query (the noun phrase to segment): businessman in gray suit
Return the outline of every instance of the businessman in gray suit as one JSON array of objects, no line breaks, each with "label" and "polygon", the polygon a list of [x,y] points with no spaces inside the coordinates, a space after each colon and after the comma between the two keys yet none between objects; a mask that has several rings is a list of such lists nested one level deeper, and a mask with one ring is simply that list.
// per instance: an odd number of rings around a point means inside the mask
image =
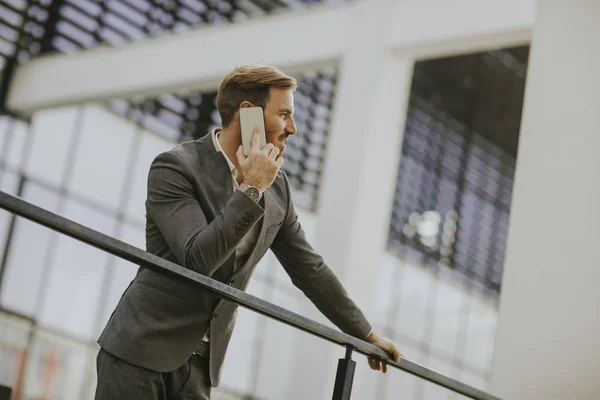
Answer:
[{"label": "businessman in gray suit", "polygon": [[[292,281],[328,319],[346,333],[369,342],[387,351],[397,361],[401,355],[393,344],[377,335],[361,311],[349,297],[337,278],[306,240],[295,210],[289,181],[281,169],[286,141],[295,134],[293,95],[297,81],[274,68],[266,66],[245,66],[235,68],[223,80],[218,90],[217,105],[224,126],[197,140],[183,143],[155,158],[149,170],[146,206],[146,247],[149,252],[244,291],[257,264],[270,247]],[[235,322],[237,305],[180,278],[155,272],[142,266],[124,293],[98,341],[101,347],[97,357],[97,377],[96,400],[157,400],[210,399],[211,388],[218,386],[223,362]],[[245,157],[241,144],[239,108],[261,106],[264,110],[267,146],[260,150],[256,128],[252,140],[252,151]],[[371,369],[386,371],[386,365],[369,358]]]}]

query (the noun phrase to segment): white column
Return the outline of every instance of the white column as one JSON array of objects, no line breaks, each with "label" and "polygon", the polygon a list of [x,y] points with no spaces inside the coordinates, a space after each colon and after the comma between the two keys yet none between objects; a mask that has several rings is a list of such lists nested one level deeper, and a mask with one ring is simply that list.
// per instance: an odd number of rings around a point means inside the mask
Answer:
[{"label": "white column", "polygon": [[600,3],[596,0],[540,0],[534,29],[509,231],[508,245],[492,374],[491,391],[509,400],[598,399],[600,391],[600,259],[599,255],[600,235],[598,228],[600,221],[600,96]]},{"label": "white column", "polygon": [[[338,276],[352,297],[368,317],[374,288],[373,283],[380,256],[385,249],[398,168],[403,128],[406,112],[406,103],[410,89],[413,61],[396,56],[386,47],[394,1],[377,0],[362,3],[356,14],[353,25],[348,27],[347,47],[339,65],[338,85],[329,135],[328,149],[318,208],[314,246],[323,256],[326,262]],[[298,334],[293,384],[290,389],[289,400],[331,399],[338,357],[343,357],[344,349],[304,334]],[[313,306],[301,312],[310,317],[326,322]],[[354,359],[366,365],[366,357],[358,355]],[[368,398],[357,394],[352,394],[357,398]],[[356,375],[356,380],[367,379]]]}]

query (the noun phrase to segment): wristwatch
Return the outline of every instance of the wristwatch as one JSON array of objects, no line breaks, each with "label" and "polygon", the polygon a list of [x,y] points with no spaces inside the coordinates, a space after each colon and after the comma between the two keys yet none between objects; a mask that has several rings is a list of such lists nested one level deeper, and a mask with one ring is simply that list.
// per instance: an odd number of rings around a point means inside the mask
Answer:
[{"label": "wristwatch", "polygon": [[241,191],[247,196],[255,202],[258,203],[262,196],[260,192],[256,187],[248,185],[244,183],[240,184],[239,189]]}]

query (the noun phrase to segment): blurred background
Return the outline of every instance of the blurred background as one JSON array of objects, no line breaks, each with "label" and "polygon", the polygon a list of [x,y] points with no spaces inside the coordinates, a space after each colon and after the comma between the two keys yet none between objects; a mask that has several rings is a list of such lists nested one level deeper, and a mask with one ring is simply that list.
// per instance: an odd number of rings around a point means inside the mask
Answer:
[{"label": "blurred background", "polygon": [[[597,102],[600,34],[592,16],[600,17],[600,7],[592,1],[493,0],[0,0],[0,190],[144,249],[145,190],[148,167],[155,156],[181,142],[200,138],[220,123],[215,103],[219,79],[237,64],[274,64],[300,81],[295,100],[298,134],[289,142],[284,169],[289,176],[302,223],[312,244],[325,258],[380,334],[393,340],[406,358],[483,390],[522,399],[583,398],[599,389],[590,368],[578,378],[548,369],[549,345],[566,345],[572,354],[553,359],[574,368],[587,366],[600,352],[595,307],[600,304],[594,282],[600,277],[593,266],[593,243],[599,236],[591,227],[590,207],[596,211],[598,167],[591,156],[598,131]],[[0,382],[16,389],[14,400],[86,400],[94,398],[97,337],[136,270],[136,266],[1,210],[0,215]],[[344,350],[241,308],[221,382],[214,399],[326,399],[331,397],[337,360]],[[353,394],[354,399],[457,399],[462,397],[400,371],[375,374],[360,355]],[[270,252],[259,264],[247,292],[331,326],[293,284]],[[532,38],[538,61],[529,69]],[[586,41],[574,50],[565,37]],[[585,303],[574,320],[571,305]],[[551,330],[552,323],[570,328]]]}]

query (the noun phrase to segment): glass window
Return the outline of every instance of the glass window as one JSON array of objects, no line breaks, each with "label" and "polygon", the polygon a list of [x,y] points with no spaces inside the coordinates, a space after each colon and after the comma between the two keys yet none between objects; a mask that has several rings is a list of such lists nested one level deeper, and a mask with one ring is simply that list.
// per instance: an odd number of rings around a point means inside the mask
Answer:
[{"label": "glass window", "polygon": [[139,146],[136,162],[132,172],[133,175],[129,197],[126,207],[127,216],[137,221],[145,221],[145,203],[147,191],[147,181],[149,169],[152,162],[157,155],[174,147],[177,144],[153,133],[143,130],[141,136],[138,146]]},{"label": "glass window", "polygon": [[5,161],[8,168],[15,170],[18,170],[21,166],[22,161],[25,155],[27,149],[26,144],[28,132],[28,124],[22,121],[15,119],[11,119],[8,126],[8,133],[5,140],[6,152],[6,157]]},{"label": "glass window", "polygon": [[436,300],[434,306],[432,321],[431,335],[428,341],[431,347],[451,357],[455,355],[461,328],[466,321],[468,300],[463,289],[456,286],[441,279],[437,281],[437,292],[435,295]]},{"label": "glass window", "polygon": [[[289,371],[293,371],[295,363],[294,354],[296,347],[294,343],[296,336],[302,333],[284,324],[279,323],[268,318],[265,323],[265,329],[261,336],[262,344],[259,348],[261,349],[260,360],[256,365],[259,369],[257,382],[256,393],[259,397],[280,399],[286,397],[291,377]],[[297,299],[280,290],[274,289],[271,302],[285,308],[294,310],[296,307]]]},{"label": "glass window", "polygon": [[[41,292],[43,297],[39,318],[40,324],[62,330],[86,339],[94,339],[94,327],[99,309],[102,284],[107,273],[107,265],[109,254],[93,247],[66,236],[61,235],[56,242],[56,248],[49,267],[50,272]],[[104,233],[113,234],[115,219],[71,200],[67,200],[66,204],[65,217]]]},{"label": "glass window", "polygon": [[[477,288],[495,297],[500,290],[503,255],[505,251],[506,237],[502,219],[509,212],[525,82],[522,71],[526,70],[528,46],[421,61],[415,64],[413,79],[403,139],[403,144],[389,236],[389,248],[412,262],[430,267],[436,272],[465,285],[470,290]],[[510,59],[511,65],[493,61],[499,57]]]},{"label": "glass window", "polygon": [[32,399],[80,400],[80,396],[90,364],[92,352],[91,346],[39,330],[34,335],[32,344],[28,350],[26,372],[24,377],[23,398]]},{"label": "glass window", "polygon": [[257,352],[261,346],[265,346],[264,339],[260,333],[266,322],[265,317],[258,314],[252,311],[239,307],[237,317],[236,324],[227,353],[227,358],[224,364],[222,378],[222,386],[229,388],[237,392],[244,393],[251,393],[253,388],[254,381],[257,368]]},{"label": "glass window", "polygon": [[469,313],[467,323],[463,334],[466,335],[464,354],[464,359],[465,363],[478,370],[487,371],[491,370],[491,365],[494,345],[496,332],[497,316],[497,311],[494,306],[485,302],[480,299],[476,299],[472,303]]},{"label": "glass window", "polygon": [[[396,330],[402,334],[420,342],[422,340],[427,322],[429,317],[428,310],[431,291],[436,289],[434,288],[435,281],[429,271],[421,269],[412,265],[406,264],[403,268],[400,280],[396,285],[397,303],[397,323]],[[405,322],[410,320],[410,324]]]},{"label": "glass window", "polygon": [[126,175],[131,172],[128,170],[130,155],[130,151],[136,129],[134,124],[122,118],[111,113],[102,107],[93,105],[85,107],[79,146],[74,164],[68,167],[73,168],[73,175],[69,187],[70,191],[117,210]]},{"label": "glass window", "polygon": [[[58,234],[45,227],[21,218],[17,218],[10,244],[6,267],[0,291],[0,303],[5,307],[23,314],[33,316],[39,289],[48,258],[50,246],[53,242],[51,238]],[[28,182],[23,189],[23,199],[36,205],[53,212],[57,211],[59,200],[59,196],[55,193]]]},{"label": "glass window", "polygon": [[42,180],[58,187],[62,181],[67,163],[73,160],[66,160],[70,149],[73,144],[73,133],[76,128],[75,124],[79,108],[71,107],[57,109],[43,110],[35,113],[32,120],[31,131],[33,136],[31,153],[28,158],[25,170],[28,175]]},{"label": "glass window", "polygon": [[0,157],[5,160],[6,156],[5,151],[9,150],[8,149],[9,140],[11,135],[11,129],[13,118],[5,115],[0,115]]}]

